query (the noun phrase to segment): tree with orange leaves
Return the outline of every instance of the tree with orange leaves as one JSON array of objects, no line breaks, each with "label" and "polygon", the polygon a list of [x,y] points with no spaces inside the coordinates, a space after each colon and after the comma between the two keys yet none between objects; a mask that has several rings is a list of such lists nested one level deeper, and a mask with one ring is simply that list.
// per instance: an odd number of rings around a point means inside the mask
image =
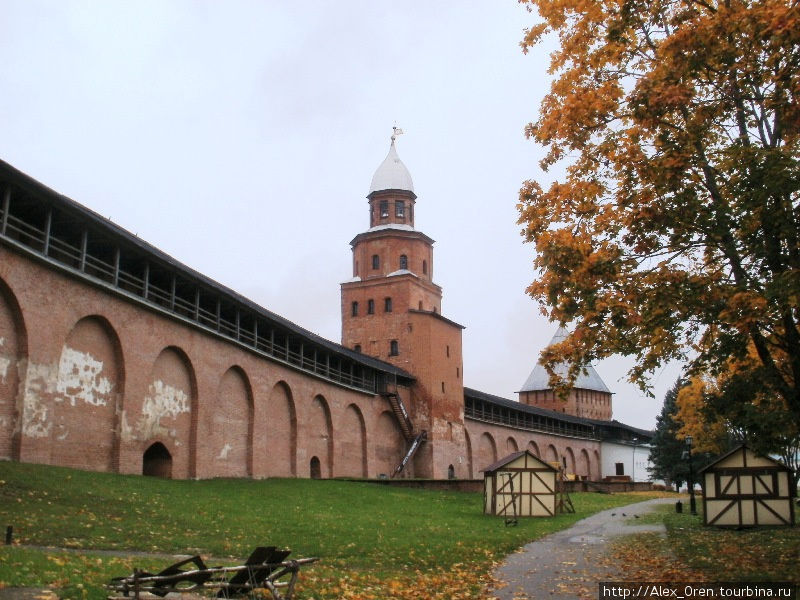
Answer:
[{"label": "tree with orange leaves", "polygon": [[800,427],[790,414],[784,399],[773,394],[761,381],[762,367],[752,345],[747,356],[741,359],[732,357],[728,361],[727,368],[715,376],[697,373],[678,391],[676,417],[682,425],[677,437],[693,436],[695,452],[720,453],[729,449],[732,443],[746,442],[753,450],[764,455],[778,455],[794,473],[795,481],[800,473]]},{"label": "tree with orange leaves", "polygon": [[573,328],[565,342],[546,350],[541,359],[549,366],[569,362],[573,378],[583,364],[615,354],[636,357],[629,378],[647,388],[647,375],[670,360],[684,360],[690,365],[689,373],[705,373],[713,377],[727,368],[729,357],[744,358],[752,346],[759,365],[749,373],[775,397],[783,400],[791,419],[800,424],[800,146],[800,3],[796,0],[520,0],[542,19],[527,30],[521,46],[526,52],[547,36],[557,36],[561,46],[551,55],[552,86],[541,104],[538,120],[528,125],[525,133],[548,150],[541,168],[564,164],[564,176],[545,188],[532,179],[522,186],[518,208],[526,241],[535,244],[537,277],[528,290],[552,319]]}]

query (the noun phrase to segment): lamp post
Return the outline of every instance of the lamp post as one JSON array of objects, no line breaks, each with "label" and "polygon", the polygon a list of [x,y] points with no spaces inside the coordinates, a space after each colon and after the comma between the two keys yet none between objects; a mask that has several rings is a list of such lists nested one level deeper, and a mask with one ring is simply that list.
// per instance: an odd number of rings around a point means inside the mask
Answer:
[{"label": "lamp post", "polygon": [[691,451],[692,447],[693,439],[692,435],[686,435],[685,441],[687,448],[683,453],[688,460],[689,472],[689,479],[688,483],[690,498],[690,512],[693,516],[697,514],[696,507],[696,502],[694,492],[694,475]]}]

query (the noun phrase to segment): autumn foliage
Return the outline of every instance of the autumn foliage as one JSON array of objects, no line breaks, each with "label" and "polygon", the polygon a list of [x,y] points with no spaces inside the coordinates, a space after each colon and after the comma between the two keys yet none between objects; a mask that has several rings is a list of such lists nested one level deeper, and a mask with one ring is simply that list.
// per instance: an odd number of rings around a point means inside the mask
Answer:
[{"label": "autumn foliage", "polygon": [[547,186],[532,179],[521,188],[518,209],[525,239],[535,245],[537,277],[528,290],[552,319],[574,327],[570,337],[542,357],[551,364],[566,360],[578,365],[616,353],[636,358],[630,377],[644,386],[647,374],[672,359],[690,361],[694,372],[719,373],[731,356],[743,358],[752,347],[759,365],[751,374],[784,401],[794,420],[800,423],[800,331],[800,4],[795,0],[729,1],[621,0],[520,0],[542,19],[528,29],[521,45],[526,52],[545,38],[557,37],[560,46],[551,56],[552,87],[542,102],[538,119],[527,126],[526,134],[548,150],[541,168],[563,167],[563,175]]},{"label": "autumn foliage", "polygon": [[[752,344],[747,354],[741,358],[733,356],[728,359],[725,369],[714,376],[704,373],[695,373],[677,394],[677,418],[683,424],[678,435],[684,438],[690,434],[696,441],[695,452],[719,453],[728,449],[732,443],[746,442],[752,449],[764,455],[777,455],[797,475],[800,470],[800,425],[789,412],[786,400],[762,384],[759,372],[763,369]],[[778,353],[777,357],[782,362],[787,359]]]}]

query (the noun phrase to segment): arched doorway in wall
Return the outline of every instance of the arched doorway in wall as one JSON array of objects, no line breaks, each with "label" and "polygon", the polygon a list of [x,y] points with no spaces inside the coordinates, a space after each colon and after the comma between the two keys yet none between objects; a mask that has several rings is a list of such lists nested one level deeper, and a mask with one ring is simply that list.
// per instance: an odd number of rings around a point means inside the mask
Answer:
[{"label": "arched doorway in wall", "polygon": [[168,449],[160,442],[155,442],[148,447],[143,454],[142,469],[142,475],[147,476],[160,477],[168,479],[172,477],[172,457]]},{"label": "arched doorway in wall", "polygon": [[310,461],[310,475],[311,479],[322,479],[321,465],[320,460],[317,456],[313,456]]},{"label": "arched doorway in wall", "polygon": [[448,479],[451,480],[455,479],[455,469],[454,467],[451,463],[448,467]]}]

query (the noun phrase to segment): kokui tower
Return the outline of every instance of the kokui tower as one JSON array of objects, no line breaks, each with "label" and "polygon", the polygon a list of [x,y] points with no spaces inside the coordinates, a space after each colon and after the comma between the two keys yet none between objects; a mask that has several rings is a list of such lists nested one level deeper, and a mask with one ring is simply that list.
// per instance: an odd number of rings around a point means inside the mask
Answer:
[{"label": "kokui tower", "polygon": [[395,146],[396,135],[402,132],[396,128],[388,154],[374,173],[367,197],[369,208],[369,228],[351,240],[353,255],[353,279],[342,284],[342,345],[392,363],[413,375],[415,379],[410,398],[400,398],[391,386],[384,392],[400,421],[410,449],[417,443],[412,452],[413,475],[420,477],[468,477],[464,428],[464,400],[461,335],[463,327],[441,315],[442,288],[433,282],[433,240],[415,228],[416,196],[409,171],[400,159]]},{"label": "kokui tower", "polygon": [[[592,365],[585,365],[574,382],[566,398],[560,398],[550,386],[548,373],[538,361],[518,393],[521,403],[584,418],[609,421],[612,419],[612,393]],[[553,345],[563,342],[568,332],[562,327],[557,330],[549,345]],[[569,370],[568,365],[559,364],[555,370],[561,378],[566,378]]]}]

